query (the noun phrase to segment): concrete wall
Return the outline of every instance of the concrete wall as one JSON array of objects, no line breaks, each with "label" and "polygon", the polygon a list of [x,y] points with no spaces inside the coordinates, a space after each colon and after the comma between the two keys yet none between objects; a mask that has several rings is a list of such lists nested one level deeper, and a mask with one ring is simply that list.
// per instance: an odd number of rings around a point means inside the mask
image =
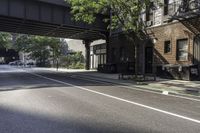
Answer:
[{"label": "concrete wall", "polygon": [[76,52],[80,52],[80,50],[85,58],[85,46],[82,41],[83,40],[69,40],[71,41],[67,41],[69,51],[70,50]]}]

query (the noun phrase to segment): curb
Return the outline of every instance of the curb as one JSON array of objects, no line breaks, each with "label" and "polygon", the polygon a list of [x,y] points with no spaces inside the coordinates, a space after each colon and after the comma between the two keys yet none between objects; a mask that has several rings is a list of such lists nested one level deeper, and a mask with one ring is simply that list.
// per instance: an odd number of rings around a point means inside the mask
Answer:
[{"label": "curb", "polygon": [[[73,74],[71,75],[75,75],[81,78],[87,79],[90,80],[96,81],[113,84],[119,85],[123,86],[128,89],[132,89],[135,90],[132,88],[135,88],[141,91],[145,91],[158,93],[161,94],[166,95],[178,96],[188,98],[194,98],[200,101],[200,96],[197,96],[189,94],[184,94],[173,92],[168,91],[160,90],[149,89],[147,88],[136,86],[131,86],[124,83],[119,83],[111,81],[103,80],[97,77],[89,75],[77,74]],[[87,76],[94,77],[92,78],[88,78]],[[103,79],[107,79],[109,80],[111,79],[105,78]],[[165,93],[167,92],[167,94]]]},{"label": "curb", "polygon": [[[146,88],[137,86],[133,85],[135,86],[128,85],[125,83],[121,83],[113,81],[107,81],[109,80],[113,80],[108,78],[103,78],[106,80],[103,80],[103,79],[96,76],[87,75],[85,74],[80,74],[80,73],[78,74],[76,73],[64,72],[70,74],[72,76],[74,75],[80,78],[83,78],[87,80],[91,80],[99,82],[107,83],[111,84],[120,85],[127,89],[130,89],[135,90],[148,92],[160,94],[165,95],[172,96],[176,96],[181,97],[187,99],[195,99],[196,101],[200,101],[200,96],[197,96],[189,94],[184,94],[173,92],[161,90],[157,90],[149,88]],[[56,72],[58,71],[52,70],[45,70],[47,71]],[[89,78],[90,77],[92,78]]]}]

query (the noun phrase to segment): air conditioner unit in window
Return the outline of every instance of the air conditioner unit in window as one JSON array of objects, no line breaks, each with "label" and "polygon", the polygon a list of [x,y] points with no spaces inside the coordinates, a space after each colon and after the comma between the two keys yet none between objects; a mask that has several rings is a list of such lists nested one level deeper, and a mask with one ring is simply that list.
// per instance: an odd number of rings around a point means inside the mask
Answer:
[{"label": "air conditioner unit in window", "polygon": [[150,21],[147,21],[146,23],[147,28],[148,27],[152,26],[153,22],[151,19]]}]

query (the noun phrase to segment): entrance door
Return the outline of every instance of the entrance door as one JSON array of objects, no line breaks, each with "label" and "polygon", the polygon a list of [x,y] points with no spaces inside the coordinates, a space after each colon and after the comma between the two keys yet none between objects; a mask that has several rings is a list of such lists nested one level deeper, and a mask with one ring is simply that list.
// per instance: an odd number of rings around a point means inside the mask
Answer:
[{"label": "entrance door", "polygon": [[153,58],[153,48],[151,47],[146,47],[145,50],[145,73],[152,73],[152,70],[153,66],[152,68]]}]

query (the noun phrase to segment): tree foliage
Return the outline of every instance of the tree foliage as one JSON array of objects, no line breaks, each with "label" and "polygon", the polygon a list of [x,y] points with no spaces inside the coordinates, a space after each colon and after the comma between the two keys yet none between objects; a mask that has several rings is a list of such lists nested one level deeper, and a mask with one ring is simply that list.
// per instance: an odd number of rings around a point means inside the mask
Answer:
[{"label": "tree foliage", "polygon": [[83,57],[82,52],[74,52],[73,54],[69,54],[66,56],[61,57],[61,67],[64,67],[72,69],[84,69],[84,55]]},{"label": "tree foliage", "polygon": [[[95,22],[97,14],[102,14],[110,16],[110,15],[113,17],[108,17],[104,20],[109,20],[110,22],[109,28],[116,29],[120,28],[124,30],[122,31],[128,32],[132,32],[139,36],[140,36],[140,31],[144,30],[145,25],[141,19],[141,13],[144,12],[144,9],[149,8],[153,8],[152,2],[151,1],[153,0],[66,0],[67,2],[71,4],[72,12],[74,15],[74,19],[77,21],[83,21],[90,24]],[[153,1],[159,4],[160,4],[159,0],[155,0]]]},{"label": "tree foliage", "polygon": [[160,0],[148,0],[65,0],[71,5],[72,11],[71,11],[74,16],[75,21],[82,21],[91,24],[91,23],[95,23],[97,15],[98,14],[107,15],[108,17],[104,20],[110,22],[108,28],[112,30],[115,29],[121,29],[125,32],[127,36],[132,42],[132,43],[135,47],[134,51],[135,57],[135,69],[136,75],[137,77],[138,61],[138,42],[142,39],[147,37],[145,24],[144,23],[142,19],[142,14],[151,9],[154,9],[161,5],[161,4]]},{"label": "tree foliage", "polygon": [[12,35],[10,33],[0,32],[0,48],[7,48],[8,49],[12,47]]},{"label": "tree foliage", "polygon": [[29,50],[29,47],[31,44],[31,40],[32,42],[31,37],[32,36],[24,35],[17,35],[16,40],[14,47],[17,51],[20,51],[29,52],[30,48]]},{"label": "tree foliage", "polygon": [[59,57],[60,53],[60,39],[51,37],[37,36],[23,35],[19,35],[17,38],[16,42],[15,47],[18,51],[22,51],[28,53],[30,53],[31,58],[37,60],[39,66],[45,66],[49,64],[49,60],[48,60],[51,56],[53,59],[53,61]]}]

